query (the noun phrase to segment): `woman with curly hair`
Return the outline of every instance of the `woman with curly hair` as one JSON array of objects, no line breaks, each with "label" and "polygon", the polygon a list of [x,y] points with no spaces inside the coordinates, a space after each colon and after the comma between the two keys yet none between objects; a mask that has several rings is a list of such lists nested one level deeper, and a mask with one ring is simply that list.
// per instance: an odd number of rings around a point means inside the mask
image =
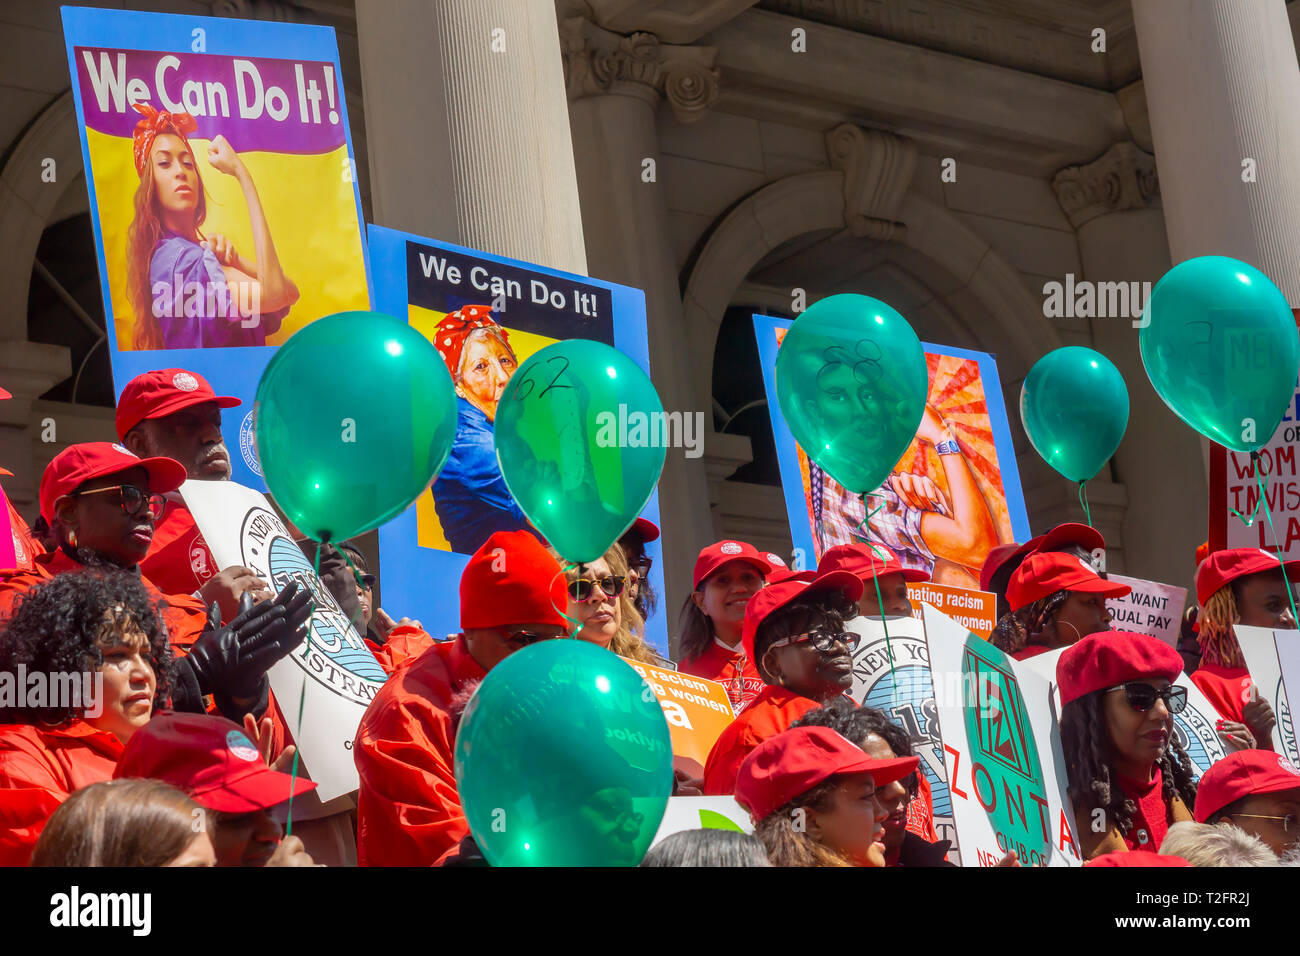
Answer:
[{"label": "woman with curly hair", "polygon": [[737,773],[735,799],[749,811],[757,836],[766,847],[770,864],[779,867],[820,866],[885,866],[885,812],[878,799],[878,790],[917,771],[918,758],[874,759],[849,740],[827,727],[801,727],[787,730],[761,743],[745,758]]},{"label": "woman with curly hair", "polygon": [[1056,673],[1062,707],[1060,720],[1061,742],[1076,825],[1074,835],[1084,860],[1106,853],[1139,850],[1156,851],[1172,823],[1192,820],[1196,794],[1192,766],[1174,734],[1173,716],[1186,706],[1186,689],[1170,683],[1182,673],[1182,657],[1171,647],[1157,638],[1129,632],[1104,632],[1086,637],[1066,650],[1057,661]]},{"label": "woman with curly hair", "polygon": [[620,545],[614,544],[603,557],[581,567],[573,566],[566,570],[568,601],[567,614],[582,626],[575,635],[580,639],[594,643],[630,660],[672,669],[673,664],[658,655],[643,637],[643,622],[630,597],[628,586],[629,577],[626,559]]},{"label": "woman with curly hair", "polygon": [[0,641],[0,865],[25,865],[48,816],[75,790],[110,778],[126,743],[168,697],[171,650],[159,611],[138,578],[123,571],[104,570],[62,574],[24,594]]},{"label": "woman with curly hair", "polygon": [[1029,556],[1012,575],[1007,588],[1007,600],[1012,612],[1000,619],[990,638],[990,642],[1019,661],[1055,649],[1072,645],[1088,635],[1109,629],[1113,617],[1105,604],[1105,599],[1130,594],[1131,587],[1102,579],[1087,561],[1064,552],[1039,552]]}]

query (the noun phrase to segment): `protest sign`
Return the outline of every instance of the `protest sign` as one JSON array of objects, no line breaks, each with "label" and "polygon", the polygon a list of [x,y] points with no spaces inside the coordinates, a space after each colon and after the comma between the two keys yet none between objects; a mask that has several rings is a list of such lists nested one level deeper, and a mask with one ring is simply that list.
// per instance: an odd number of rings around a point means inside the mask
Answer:
[{"label": "protest sign", "polygon": [[661,705],[670,730],[675,768],[694,778],[702,778],[707,756],[721,733],[734,719],[734,713],[725,687],[720,683],[623,658],[647,682]]},{"label": "protest sign", "polygon": [[913,608],[913,617],[920,620],[922,603],[928,603],[963,626],[980,636],[987,637],[996,625],[996,597],[993,593],[960,587],[954,587],[930,582],[912,583],[907,584],[908,596]]},{"label": "protest sign", "polygon": [[1024,865],[1070,866],[1082,863],[1070,802],[1050,684],[1037,672],[1023,668],[996,647],[926,604],[923,613],[948,783],[963,866],[995,866],[1008,852],[1015,851]]},{"label": "protest sign", "polygon": [[907,732],[914,754],[920,758],[922,772],[930,789],[935,830],[940,839],[953,841],[954,849],[949,856],[955,860],[958,847],[947,780],[924,627],[921,620],[907,617],[869,618],[858,615],[845,626],[862,637],[854,653],[853,685],[849,693],[860,705],[880,709]]},{"label": "protest sign", "polygon": [[[234,395],[244,404],[223,412],[223,431],[231,446],[235,481],[264,488],[253,444],[252,401],[262,372],[277,346],[305,324],[335,312],[370,308],[360,200],[335,34],[328,26],[63,7],[64,34],[84,162],[115,390],[143,371],[179,366],[205,376],[219,395]],[[153,111],[172,115],[170,125]]]},{"label": "protest sign", "polygon": [[[455,631],[460,614],[455,587],[430,588],[429,581],[456,581],[470,556],[492,532],[530,527],[502,480],[491,436],[496,403],[510,376],[531,354],[560,339],[585,338],[613,345],[649,373],[644,296],[639,290],[561,272],[371,225],[369,233],[377,310],[404,318],[437,345],[455,380],[460,377],[467,357],[480,348],[484,363],[493,369],[497,387],[479,388],[469,375],[458,387],[458,434],[448,461],[433,484],[410,509],[380,529],[383,601],[389,611],[421,620],[432,633]],[[662,610],[647,622],[646,639],[664,654],[668,649],[667,614]],[[477,305],[474,319],[439,336],[436,329],[449,313]],[[649,578],[657,593],[664,594],[659,541],[646,545],[654,563]],[[659,522],[657,492],[642,513],[653,522]],[[691,416],[673,412],[680,426]]]},{"label": "protest sign", "polygon": [[[1030,533],[995,360],[991,354],[923,343],[929,372],[928,404],[950,428],[957,445],[955,453],[939,454],[931,444],[915,438],[883,485],[867,496],[872,508],[882,509],[868,524],[868,539],[894,549],[905,567],[927,570],[935,583],[970,589],[978,587],[980,569],[989,550],[1003,542],[1029,540]],[[791,321],[755,314],[753,318],[797,568],[812,567],[828,547],[862,539],[858,530],[867,516],[860,497],[846,491],[808,457],[793,438],[775,395],[775,358]],[[947,551],[945,543],[953,530],[979,541],[976,555]]]},{"label": "protest sign", "polygon": [[754,833],[748,812],[732,797],[726,796],[670,797],[663,817],[652,843],[652,847],[673,833],[701,829],[717,829],[745,833]]},{"label": "protest sign", "polygon": [[1133,588],[1129,595],[1118,598],[1107,598],[1106,605],[1113,615],[1112,628],[1146,634],[1160,639],[1176,649],[1180,635],[1181,621],[1187,594],[1186,589],[1157,582],[1112,573],[1108,574],[1108,580]]},{"label": "protest sign", "polygon": [[293,581],[312,590],[315,602],[307,641],[269,670],[271,688],[297,744],[303,765],[316,783],[322,802],[357,789],[359,782],[352,755],[352,745],[362,714],[387,677],[375,658],[261,493],[231,482],[189,480],[180,491],[219,566],[244,565],[254,570],[277,593]]},{"label": "protest sign", "polygon": [[1293,630],[1277,630],[1236,624],[1233,629],[1245,660],[1246,667],[1257,691],[1272,707],[1276,721],[1272,734],[1272,744],[1275,751],[1288,757],[1293,764],[1300,763],[1300,744],[1297,740],[1293,718],[1289,704],[1288,687],[1300,688],[1300,669],[1297,669],[1296,646],[1300,641],[1300,632]]}]

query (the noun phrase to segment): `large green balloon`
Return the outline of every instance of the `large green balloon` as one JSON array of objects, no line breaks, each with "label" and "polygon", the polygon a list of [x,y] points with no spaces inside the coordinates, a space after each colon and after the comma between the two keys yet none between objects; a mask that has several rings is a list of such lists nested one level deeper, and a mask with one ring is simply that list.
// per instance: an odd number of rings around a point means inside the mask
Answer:
[{"label": "large green balloon", "polygon": [[564,559],[575,562],[598,560],[633,522],[653,493],[665,460],[667,427],[660,399],[648,376],[622,352],[597,341],[573,338],[544,347],[521,364],[501,397],[495,420],[494,439],[501,472],[508,489],[527,517]]},{"label": "large green balloon", "polygon": [[913,329],[897,311],[879,300],[856,294],[839,294],[818,301],[797,318],[783,339],[776,362],[776,389],[779,406],[797,442],[814,461],[850,492],[861,494],[875,490],[884,482],[915,436],[923,414],[928,391],[928,372],[924,351]]},{"label": "large green balloon", "polygon": [[561,639],[539,642],[509,656],[489,672],[466,707],[455,741],[455,773],[460,800],[472,834],[492,866],[636,866],[642,859],[661,822],[673,784],[673,763],[670,733],[660,705],[646,682],[621,658],[583,640]]},{"label": "large green balloon", "polygon": [[268,488],[292,523],[314,540],[341,540],[374,528],[402,512],[426,489],[445,462],[456,436],[457,406],[450,374],[432,343],[405,322],[376,312],[345,312],[324,317],[307,325],[279,347],[264,371],[255,396],[256,449]]},{"label": "large green balloon", "polygon": [[1129,417],[1129,396],[1121,374],[1109,359],[1092,349],[1072,346],[1054,350],[1036,362],[1023,384],[1020,399],[1020,412],[1027,436],[1035,449],[1054,469],[1073,481],[1082,482],[1091,479],[1112,456],[1124,437]]},{"label": "large green balloon", "polygon": [[1300,368],[1300,349],[1295,320],[1285,297],[1265,274],[1249,264],[1228,257],[1210,256],[1188,259],[1169,270],[1150,293],[1139,338],[1144,367],[1157,393],[1182,420],[1206,437],[1237,452],[1252,452],[1271,439],[1292,401]]}]

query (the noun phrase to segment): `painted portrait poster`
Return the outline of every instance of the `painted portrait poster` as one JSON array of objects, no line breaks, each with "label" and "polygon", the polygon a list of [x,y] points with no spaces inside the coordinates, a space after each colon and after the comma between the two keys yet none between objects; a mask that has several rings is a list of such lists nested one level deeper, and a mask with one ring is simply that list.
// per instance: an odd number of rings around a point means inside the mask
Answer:
[{"label": "painted portrait poster", "polygon": [[[81,139],[116,391],[141,371],[178,366],[202,373],[219,393],[240,396],[245,405],[226,414],[227,437],[248,425],[257,381],[273,349],[310,321],[336,312],[369,308],[370,301],[360,203],[334,30],[307,25],[64,7],[65,39]],[[235,479],[262,486],[254,457],[236,464]]]},{"label": "painted portrait poster", "polygon": [[930,378],[927,404],[915,437],[884,483],[866,497],[873,514],[868,521],[862,498],[847,491],[806,455],[790,432],[775,396],[775,357],[790,321],[755,314],[754,320],[793,542],[813,565],[828,548],[862,539],[886,545],[896,553],[905,567],[926,570],[938,584],[978,589],[979,571],[989,550],[1001,543],[1029,538],[1029,529],[994,358],[990,355],[923,343]]},{"label": "painted portrait poster", "polygon": [[[420,620],[434,635],[458,630],[458,597],[454,586],[469,557],[496,531],[531,530],[531,525],[504,484],[493,443],[493,426],[499,402],[512,375],[535,352],[555,342],[573,338],[593,339],[618,348],[649,373],[643,292],[638,290],[560,272],[370,225],[369,238],[379,311],[405,318],[435,345],[455,382],[458,414],[456,439],[449,458],[432,485],[405,513],[379,530],[385,602]],[[666,619],[662,610],[647,621],[646,638],[663,652],[667,647]],[[651,584],[663,594],[658,541],[646,547],[655,564],[651,571]],[[643,513],[658,524],[657,494]]]}]

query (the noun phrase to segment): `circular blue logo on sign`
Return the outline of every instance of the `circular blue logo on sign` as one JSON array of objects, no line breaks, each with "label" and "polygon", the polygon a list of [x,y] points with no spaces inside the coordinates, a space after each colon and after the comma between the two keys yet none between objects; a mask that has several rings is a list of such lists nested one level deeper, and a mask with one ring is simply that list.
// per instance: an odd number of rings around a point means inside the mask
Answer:
[{"label": "circular blue logo on sign", "polygon": [[255,445],[255,424],[254,411],[250,410],[242,419],[239,430],[239,445],[242,457],[247,467],[259,477],[264,477],[260,464]]}]

